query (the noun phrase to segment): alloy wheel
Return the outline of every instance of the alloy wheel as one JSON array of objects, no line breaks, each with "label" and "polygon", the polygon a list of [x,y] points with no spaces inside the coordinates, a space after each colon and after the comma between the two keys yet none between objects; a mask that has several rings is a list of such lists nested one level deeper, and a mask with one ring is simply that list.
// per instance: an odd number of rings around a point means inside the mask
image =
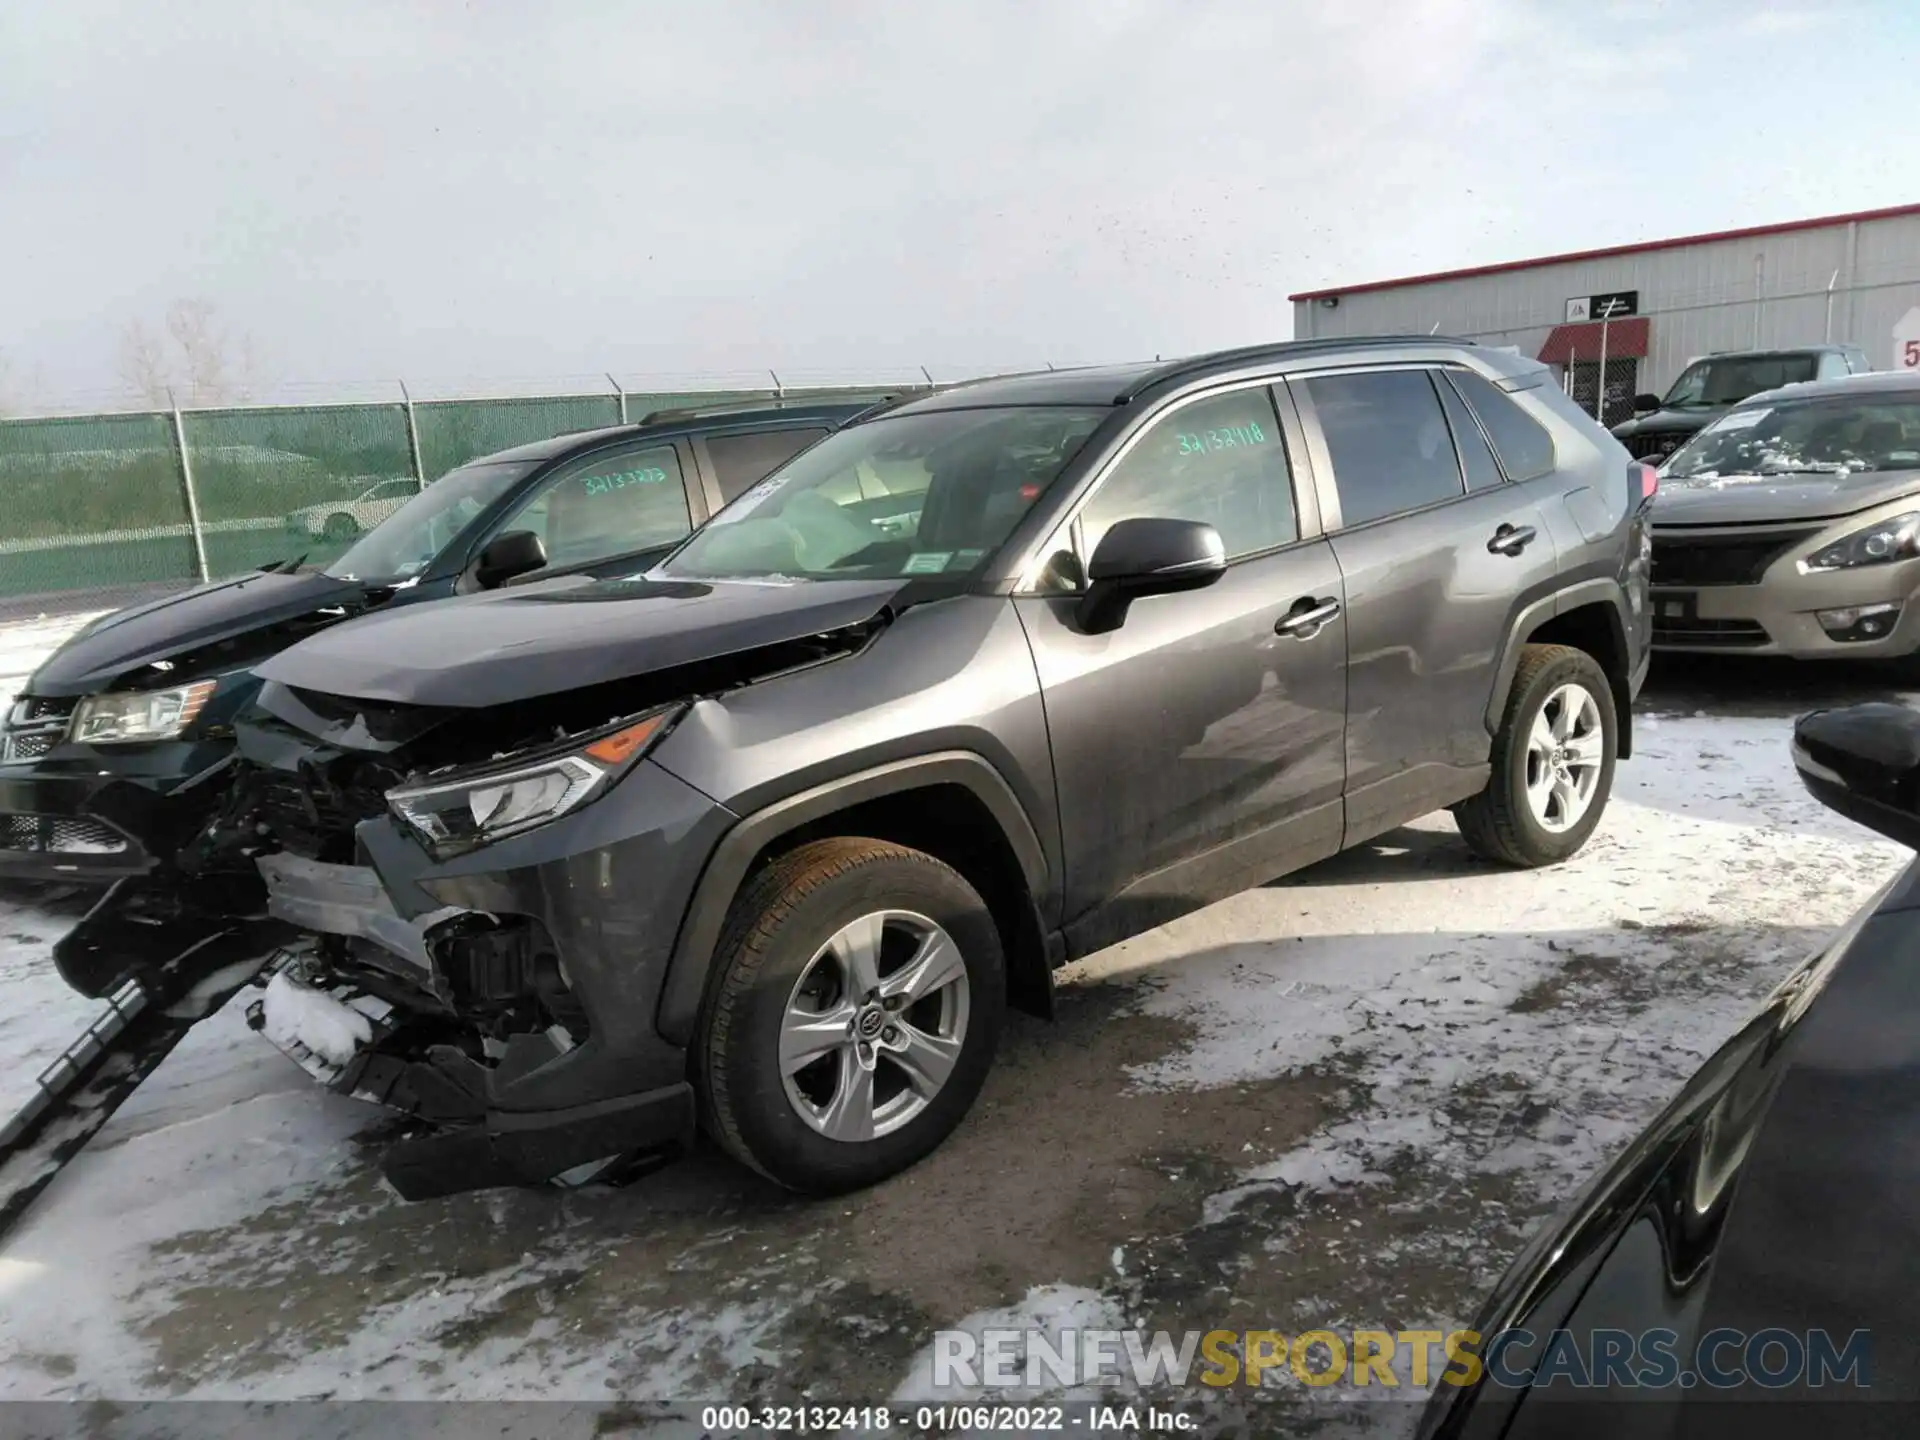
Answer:
[{"label": "alloy wheel", "polygon": [[1579,823],[1592,804],[1604,762],[1605,737],[1599,703],[1584,685],[1572,681],[1553,689],[1538,712],[1528,734],[1526,758],[1526,796],[1535,821],[1548,832],[1563,833]]},{"label": "alloy wheel", "polygon": [[940,1094],[958,1061],[965,1040],[970,1000],[967,968],[958,946],[939,924],[915,911],[887,910],[861,916],[837,930],[807,963],[787,1003],[780,1030],[780,1070],[789,1104],[811,1128],[827,1138],[852,1143],[880,1138],[912,1122]]}]

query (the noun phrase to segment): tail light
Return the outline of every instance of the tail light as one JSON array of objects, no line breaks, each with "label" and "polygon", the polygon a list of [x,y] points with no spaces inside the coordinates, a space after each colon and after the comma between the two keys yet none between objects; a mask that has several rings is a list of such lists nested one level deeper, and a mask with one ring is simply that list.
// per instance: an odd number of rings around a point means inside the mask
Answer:
[{"label": "tail light", "polygon": [[1653,499],[1658,489],[1658,470],[1653,465],[1635,462],[1630,465],[1630,483],[1637,493],[1639,505],[1644,506]]}]

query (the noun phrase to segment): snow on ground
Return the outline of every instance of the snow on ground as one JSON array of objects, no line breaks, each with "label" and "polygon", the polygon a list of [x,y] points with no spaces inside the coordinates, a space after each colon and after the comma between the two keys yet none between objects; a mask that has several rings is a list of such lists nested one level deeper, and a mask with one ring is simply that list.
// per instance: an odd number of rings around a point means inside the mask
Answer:
[{"label": "snow on ground", "polygon": [[[819,1373],[835,1398],[929,1397],[932,1326],[1187,1324],[1255,1325],[1421,1323],[1463,1319],[1522,1235],[1654,1113],[1779,978],[1898,867],[1905,854],[1811,802],[1789,767],[1784,719],[1644,715],[1603,826],[1580,856],[1554,869],[1512,873],[1473,863],[1442,816],[1105,952],[1068,972],[1065,995],[1094,1021],[1009,1054],[976,1115],[936,1159],[868,1195],[812,1206],[747,1191],[712,1200],[738,1176],[709,1157],[627,1192],[483,1196],[405,1207],[372,1176],[365,1142],[380,1112],[323,1092],[242,1023],[243,997],[188,1037],[0,1249],[0,1395],[23,1400],[104,1396],[672,1399],[731,1375],[799,1388]],[[6,893],[0,897],[0,1102],[11,1107],[89,1012],[49,973],[48,949],[82,904]],[[963,1277],[893,1293],[919,1249],[975,1235],[981,1215],[1025,1216],[1075,1158],[1033,1143],[1024,1127],[1040,1101],[1066,1113],[1066,1144],[1093,1148],[1126,1124],[1110,1201],[1013,1226]],[[1217,1164],[1202,1142],[1249,1106],[1262,1108]],[[870,1238],[908,1204],[920,1205],[910,1247]],[[0,673],[32,668],[27,638],[0,638]],[[1068,1261],[1096,1231],[1095,1264]]]},{"label": "snow on ground", "polygon": [[41,616],[31,620],[0,626],[0,714],[4,714],[30,674],[49,653],[70,635],[103,612],[97,611],[71,615]]}]

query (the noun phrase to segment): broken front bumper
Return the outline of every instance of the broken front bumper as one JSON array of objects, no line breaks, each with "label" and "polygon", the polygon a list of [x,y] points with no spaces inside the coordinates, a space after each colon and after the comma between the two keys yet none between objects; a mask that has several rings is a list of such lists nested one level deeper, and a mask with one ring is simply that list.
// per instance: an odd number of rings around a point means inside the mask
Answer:
[{"label": "broken front bumper", "polygon": [[378,946],[384,969],[411,972],[422,990],[457,997],[473,948],[516,923],[538,927],[586,1020],[586,1038],[566,1049],[542,1035],[514,1035],[491,1065],[449,1046],[434,1046],[421,1058],[388,1061],[389,1071],[342,1080],[358,1094],[387,1087],[415,1114],[448,1128],[395,1146],[384,1161],[388,1177],[409,1199],[494,1184],[543,1182],[616,1154],[672,1148],[691,1139],[694,1111],[685,1049],[659,1034],[655,1021],[671,948],[701,868],[733,814],[645,760],[606,795],[557,822],[449,860],[437,860],[387,815],[363,821],[355,829],[358,864],[325,864],[282,854],[258,861],[270,915],[295,926]]},{"label": "broken front bumper", "polygon": [[0,878],[98,883],[149,873],[178,849],[204,816],[190,794],[175,793],[232,754],[230,741],[194,741],[112,748],[61,744],[45,757],[0,765]]}]

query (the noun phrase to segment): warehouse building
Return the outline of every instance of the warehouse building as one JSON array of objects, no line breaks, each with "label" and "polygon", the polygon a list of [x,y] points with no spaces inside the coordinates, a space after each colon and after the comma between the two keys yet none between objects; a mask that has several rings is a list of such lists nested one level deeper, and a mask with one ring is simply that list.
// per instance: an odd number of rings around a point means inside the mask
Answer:
[{"label": "warehouse building", "polygon": [[1311,291],[1291,295],[1295,337],[1313,338],[1392,333],[1440,333],[1518,349],[1553,366],[1563,385],[1591,414],[1604,384],[1604,419],[1610,426],[1630,417],[1636,393],[1663,393],[1691,360],[1716,352],[1830,343],[1859,345],[1873,369],[1920,368],[1920,204],[1916,204]]}]

